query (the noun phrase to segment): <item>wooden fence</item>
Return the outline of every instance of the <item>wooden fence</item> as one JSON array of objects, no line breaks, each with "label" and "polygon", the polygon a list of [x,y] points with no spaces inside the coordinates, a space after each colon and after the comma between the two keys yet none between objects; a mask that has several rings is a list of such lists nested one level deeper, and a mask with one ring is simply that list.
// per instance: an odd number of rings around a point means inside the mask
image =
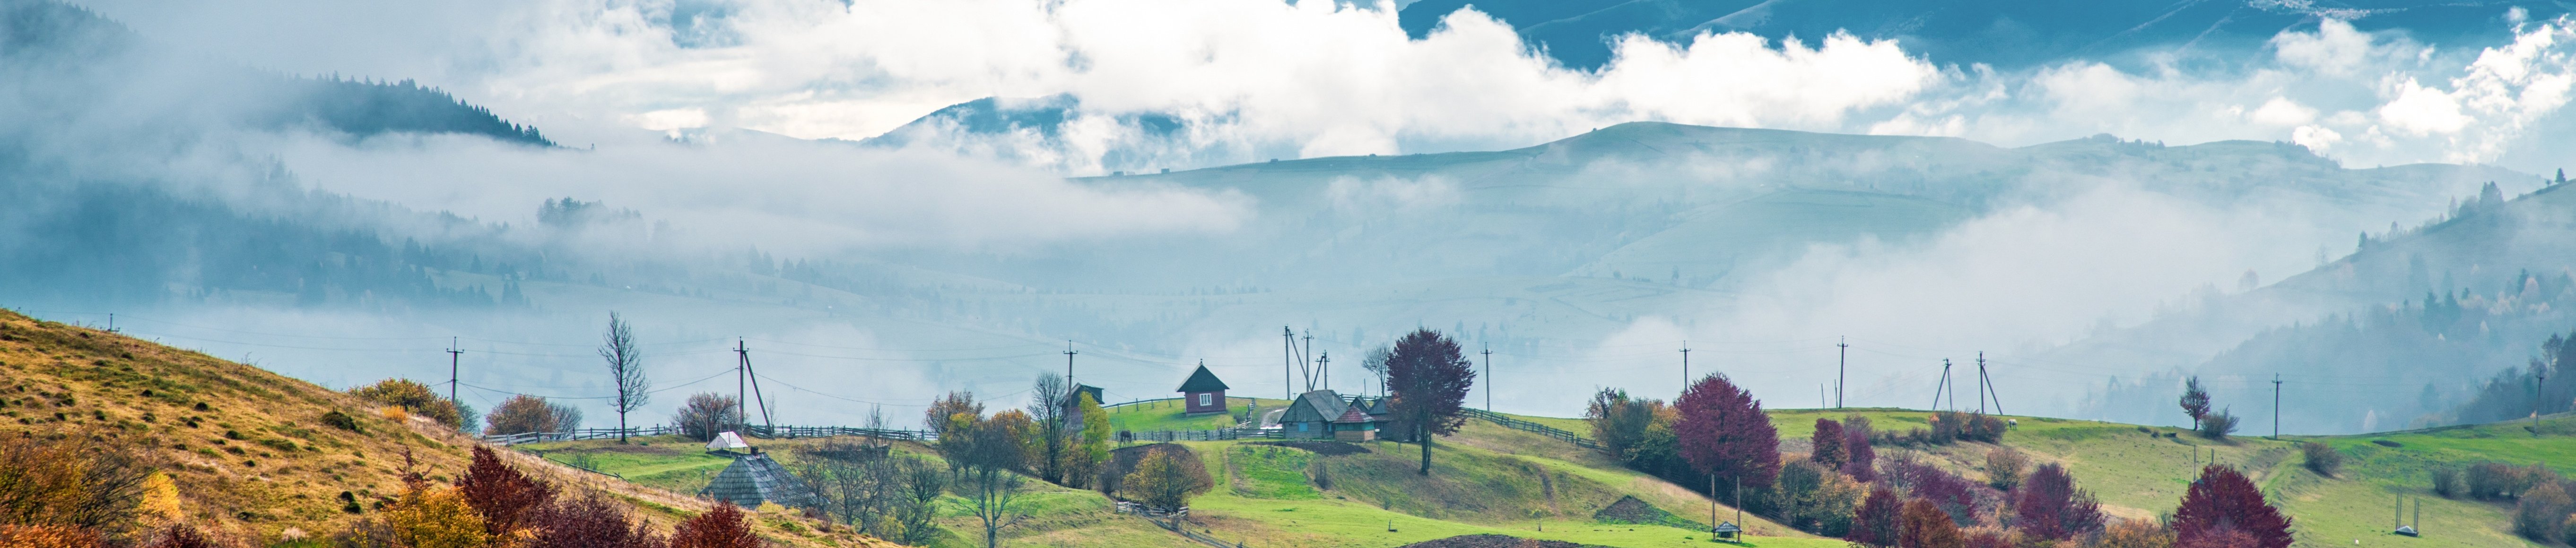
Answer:
[{"label": "wooden fence", "polygon": [[1580,447],[1597,450],[1602,448],[1599,444],[1572,432],[1483,410],[1469,408],[1462,410],[1466,415],[1496,423],[1511,429],[1535,433],[1568,442]]},{"label": "wooden fence", "polygon": [[[748,425],[739,432],[757,438],[784,438],[788,439],[839,436],[863,436],[884,439],[927,442],[937,440],[936,432],[912,430],[863,428],[840,426],[784,426]],[[671,426],[581,429],[563,432],[542,432],[478,437],[485,442],[506,446],[530,443],[620,438],[625,437],[646,437],[679,434],[681,429]]]}]

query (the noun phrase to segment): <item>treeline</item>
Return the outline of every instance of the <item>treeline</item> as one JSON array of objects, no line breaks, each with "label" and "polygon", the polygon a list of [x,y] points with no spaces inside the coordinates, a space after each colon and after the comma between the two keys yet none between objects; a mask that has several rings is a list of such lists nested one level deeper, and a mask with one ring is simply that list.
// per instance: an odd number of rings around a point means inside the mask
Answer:
[{"label": "treeline", "polygon": [[2526,417],[2532,414],[2550,414],[2576,411],[2576,374],[2576,338],[2576,331],[2565,335],[2553,334],[2540,345],[2540,356],[2532,358],[2525,367],[2509,369],[2499,373],[2479,387],[2470,400],[2453,411],[2458,423],[2483,423]]}]

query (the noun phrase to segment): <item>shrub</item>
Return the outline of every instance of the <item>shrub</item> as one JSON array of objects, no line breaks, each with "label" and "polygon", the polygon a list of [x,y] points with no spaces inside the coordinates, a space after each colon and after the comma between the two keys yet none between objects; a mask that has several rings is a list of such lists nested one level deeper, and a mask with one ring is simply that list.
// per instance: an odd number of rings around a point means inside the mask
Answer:
[{"label": "shrub", "polygon": [[520,529],[533,525],[536,514],[553,500],[556,491],[551,485],[528,477],[500,460],[495,452],[484,446],[475,446],[472,461],[467,469],[455,482],[457,492],[482,520],[485,532],[493,538],[513,538]]},{"label": "shrub", "polygon": [[1185,508],[1188,498],[1212,490],[1213,482],[1199,459],[1187,453],[1169,450],[1156,450],[1145,456],[1132,471],[1122,479],[1121,490],[1124,497],[1150,507],[1168,509]]},{"label": "shrub", "polygon": [[2447,466],[2439,466],[2430,470],[2433,491],[2438,495],[2445,498],[2455,498],[2463,492],[2462,472],[2459,468]]},{"label": "shrub", "polygon": [[2471,465],[2465,470],[2464,487],[2470,498],[2481,500],[2504,500],[2518,496],[2527,485],[2525,470],[2504,464],[2489,462]]},{"label": "shrub", "polygon": [[1904,489],[1916,500],[1931,503],[1961,525],[1977,523],[1981,507],[1991,508],[1996,495],[1983,486],[1931,465],[1923,463],[1908,455],[1891,461],[1887,471],[1888,479],[1898,487]]},{"label": "shrub", "polygon": [[1869,420],[1865,417],[1855,415],[1846,417],[1843,423],[1845,438],[1843,446],[1846,454],[1846,461],[1840,471],[1858,481],[1866,483],[1877,481],[1875,450],[1872,445],[1875,433]]},{"label": "shrub", "polygon": [[2008,426],[2001,418],[1980,414],[1971,414],[1968,420],[1963,426],[1963,430],[1960,437],[1967,440],[1987,443],[1998,444],[2002,442]]},{"label": "shrub", "polygon": [[2065,540],[2089,534],[2102,529],[2104,517],[2094,496],[2076,486],[2071,474],[2055,462],[2039,466],[2021,487],[2012,506],[2015,513],[2014,525],[2021,533],[2048,540]]},{"label": "shrub", "polygon": [[1823,536],[1836,537],[1846,534],[1850,529],[1855,506],[1864,493],[1861,485],[1810,460],[1790,459],[1783,464],[1774,486],[1766,491],[1769,497],[1771,515],[1794,528]]},{"label": "shrub", "polygon": [[2141,519],[2139,520],[2122,520],[2105,528],[2102,534],[2093,546],[2097,548],[2172,548],[2175,544],[2174,532],[2158,521]]},{"label": "shrub", "polygon": [[155,535],[155,539],[145,546],[149,548],[220,548],[228,545],[199,533],[194,527],[182,524],[171,526]]},{"label": "shrub", "polygon": [[362,428],[353,417],[336,410],[327,412],[320,417],[320,422],[325,425],[347,431],[360,433],[364,433]]},{"label": "shrub", "polygon": [[0,432],[0,508],[14,525],[71,527],[115,537],[133,525],[136,511],[147,492],[145,488],[151,471],[120,445],[74,440],[60,434],[42,435],[32,432]]},{"label": "shrub", "polygon": [[2291,544],[2290,521],[2267,502],[2259,489],[2244,475],[2232,468],[2215,464],[2204,467],[2201,477],[2190,485],[2172,520],[2178,546],[2245,546],[2251,548],[2286,548]]},{"label": "shrub", "polygon": [[2322,476],[2334,477],[2341,468],[2343,461],[2343,455],[2331,447],[2325,444],[2311,441],[2302,443],[2300,447],[2304,457],[2306,468]]},{"label": "shrub", "polygon": [[504,435],[541,432],[566,432],[578,427],[581,420],[581,412],[566,405],[550,403],[542,398],[525,395],[516,395],[497,406],[486,418],[485,435]]},{"label": "shrub", "polygon": [[411,548],[482,548],[489,540],[483,519],[455,490],[420,484],[405,491],[398,502],[385,511],[386,524],[393,540],[400,546]]},{"label": "shrub", "polygon": [[2546,545],[2558,545],[2566,540],[2565,531],[2571,506],[2576,506],[2560,482],[2551,481],[2533,488],[2520,497],[2513,519],[2513,528],[2516,533],[2528,539]]},{"label": "shrub", "polygon": [[106,545],[95,531],[86,528],[63,526],[0,525],[0,545],[15,548],[102,548]]},{"label": "shrub", "polygon": [[683,435],[701,442],[713,440],[720,432],[741,430],[746,421],[738,399],[709,392],[691,395],[675,413],[674,422],[682,431]]},{"label": "shrub", "polygon": [[1605,450],[1623,461],[1629,459],[1654,419],[1655,409],[1662,406],[1662,402],[1657,400],[1632,398],[1622,389],[1604,388],[1598,391],[1587,405],[1585,417],[1591,428],[1594,438]]},{"label": "shrub", "polygon": [[2029,459],[2018,451],[2009,447],[1996,447],[1986,454],[1986,468],[1989,478],[1989,485],[2002,491],[2011,491],[2021,484],[2023,473]]},{"label": "shrub", "polygon": [[654,533],[649,525],[630,518],[621,504],[595,494],[588,497],[564,500],[542,510],[538,521],[544,525],[536,529],[529,538],[526,548],[660,548],[666,541]]},{"label": "shrub", "polygon": [[1856,545],[1884,548],[1894,546],[1899,537],[1901,503],[1892,489],[1883,486],[1872,489],[1854,514],[1852,527],[1844,539]]},{"label": "shrub", "polygon": [[721,502],[709,511],[687,520],[676,527],[669,542],[669,548],[759,548],[763,543],[751,530],[744,511],[728,502]]},{"label": "shrub", "polygon": [[374,384],[353,389],[349,393],[359,398],[385,405],[399,406],[409,413],[427,417],[443,425],[451,427],[462,427],[463,418],[454,402],[440,397],[427,385],[406,379],[387,379]]},{"label": "shrub", "polygon": [[1846,437],[1841,422],[1826,418],[1819,418],[1815,421],[1811,441],[1812,448],[1809,460],[1829,470],[1838,470],[1847,460],[1848,454],[1844,447]]},{"label": "shrub", "polygon": [[2199,422],[2198,434],[2206,439],[2222,440],[2238,429],[2239,419],[2228,410],[2203,416]]},{"label": "shrub", "polygon": [[1964,545],[1964,540],[1956,524],[1939,506],[1930,501],[1918,499],[1905,503],[1900,512],[1900,527],[1897,546],[1908,548],[1921,547],[1958,547]]}]

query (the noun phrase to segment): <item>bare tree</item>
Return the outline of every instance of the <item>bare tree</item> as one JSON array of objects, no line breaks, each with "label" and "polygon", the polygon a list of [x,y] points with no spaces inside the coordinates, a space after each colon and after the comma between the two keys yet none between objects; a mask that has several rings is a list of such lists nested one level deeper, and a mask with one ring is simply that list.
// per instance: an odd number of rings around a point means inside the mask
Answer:
[{"label": "bare tree", "polygon": [[612,401],[612,406],[619,416],[620,444],[628,443],[627,413],[641,408],[649,401],[650,383],[641,365],[641,355],[636,346],[630,325],[612,310],[599,354],[603,358],[616,386],[617,392]]},{"label": "bare tree", "polygon": [[1067,383],[1065,377],[1048,371],[1037,377],[1031,391],[1032,403],[1027,409],[1040,437],[1040,477],[1049,483],[1065,484],[1061,465],[1068,431],[1079,429],[1066,427],[1065,403],[1070,400],[1071,387]]}]

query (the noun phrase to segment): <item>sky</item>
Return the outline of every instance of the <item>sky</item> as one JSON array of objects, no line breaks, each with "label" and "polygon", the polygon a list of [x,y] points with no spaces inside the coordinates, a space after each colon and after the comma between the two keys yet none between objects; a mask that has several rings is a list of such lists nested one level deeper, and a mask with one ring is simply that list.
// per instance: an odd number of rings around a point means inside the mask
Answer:
[{"label": "sky", "polygon": [[[300,133],[240,135],[241,147],[278,158],[314,189],[498,223],[532,224],[536,202],[566,195],[639,210],[656,224],[588,241],[600,249],[637,253],[753,246],[791,258],[914,253],[1009,257],[1232,236],[1282,213],[1239,191],[1066,177],[1342,155],[1388,155],[1526,147],[1629,121],[1969,139],[2008,147],[2101,135],[2179,145],[2234,139],[2290,142],[2351,168],[2424,162],[2491,163],[2537,175],[2558,167],[2574,128],[2562,112],[2576,83],[2576,22],[2514,19],[2493,44],[2445,49],[2331,19],[2288,30],[2226,64],[2149,52],[2139,64],[2072,58],[2016,72],[1959,64],[1844,34],[1776,39],[1736,33],[1703,34],[1678,43],[1617,36],[1614,60],[1597,70],[1566,69],[1522,44],[1507,24],[1463,10],[1421,40],[1406,37],[1389,5],[1263,0],[571,0],[419,2],[270,0],[84,0],[79,3],[212,63],[232,63],[293,74],[417,80],[541,130],[566,148],[534,149],[457,136],[389,136],[354,142]],[[2202,287],[2231,283],[2250,270],[2274,280],[2316,263],[2325,243],[2348,248],[2355,219],[2255,204],[2200,204],[2117,180],[2090,181],[2056,200],[1994,210],[1922,242],[1818,247],[1760,281],[1755,292],[1706,301],[1704,313],[1620,318],[1625,326],[1563,352],[1646,372],[1667,354],[1633,350],[1682,340],[1794,342],[1746,352],[1813,362],[1831,352],[1821,337],[1854,331],[1903,332],[1870,340],[1912,361],[1991,345],[2026,350],[2082,337],[2106,317],[2132,323]],[[1079,105],[1060,135],[963,133],[887,151],[830,141],[871,139],[948,105],[984,98],[1072,97]],[[1461,202],[1456,180],[1353,180],[1319,190],[1344,219],[1363,225]],[[1177,336],[1186,353],[1130,357],[1178,368],[1194,355],[1264,363],[1276,349],[1266,325]],[[776,320],[751,329],[785,343],[877,349],[893,328],[814,328]],[[222,309],[171,320],[199,326],[241,321],[269,334],[368,321]],[[1866,388],[1873,397],[1927,381],[1914,370],[1878,373]],[[961,387],[979,383],[920,366],[900,382]],[[1134,114],[1169,115],[1183,127],[1164,136],[1133,123]],[[2106,251],[2097,242],[2154,233],[2158,243]],[[721,339],[723,334],[674,328],[671,340]],[[2001,301],[2019,313],[2000,318],[1976,310]],[[353,338],[403,326],[332,331]],[[545,334],[578,340],[584,329],[561,328]]]}]

